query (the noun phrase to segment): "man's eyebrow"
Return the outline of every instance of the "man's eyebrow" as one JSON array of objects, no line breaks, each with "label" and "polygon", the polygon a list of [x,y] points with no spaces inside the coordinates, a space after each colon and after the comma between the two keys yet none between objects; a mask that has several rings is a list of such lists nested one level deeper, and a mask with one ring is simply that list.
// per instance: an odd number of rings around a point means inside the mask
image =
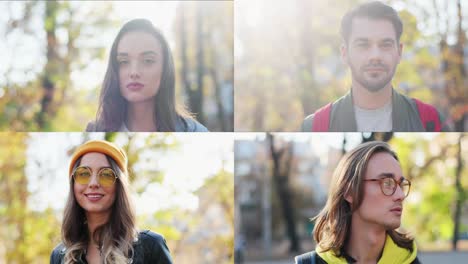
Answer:
[{"label": "man's eyebrow", "polygon": [[391,173],[382,173],[377,176],[380,178],[395,178],[395,174]]},{"label": "man's eyebrow", "polygon": [[396,179],[398,178],[394,175],[396,174],[390,173],[382,173],[377,176],[382,179],[383,178],[394,178],[396,180],[401,181],[405,179],[407,179],[403,176],[401,176],[400,179]]},{"label": "man's eyebrow", "polygon": [[358,38],[354,40],[353,43],[358,42],[368,42],[370,41],[366,38]]},{"label": "man's eyebrow", "polygon": [[391,38],[386,38],[384,39],[380,42],[385,43],[393,43],[391,44],[395,43],[395,40]]}]

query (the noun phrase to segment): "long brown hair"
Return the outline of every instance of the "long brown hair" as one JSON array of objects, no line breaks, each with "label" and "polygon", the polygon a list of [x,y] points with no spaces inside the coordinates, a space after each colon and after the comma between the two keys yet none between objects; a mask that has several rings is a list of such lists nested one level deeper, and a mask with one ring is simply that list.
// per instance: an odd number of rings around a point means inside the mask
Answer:
[{"label": "long brown hair", "polygon": [[[118,178],[115,183],[116,185],[116,195],[108,222],[96,228],[92,235],[93,240],[98,242],[101,249],[103,261],[104,264],[115,263],[128,263],[128,261],[133,255],[133,243],[137,238],[137,232],[135,220],[135,211],[129,195],[129,188],[128,177],[120,169],[115,161],[110,157],[106,155],[111,167],[116,173]],[[85,253],[87,249],[90,238],[84,209],[78,203],[75,198],[73,189],[74,181],[72,176],[69,186],[70,190],[64,212],[62,224],[62,241],[66,249],[64,260],[64,264],[70,264],[78,262]],[[81,159],[80,157],[73,166],[73,170],[80,166]]]},{"label": "long brown hair", "polygon": [[176,106],[175,95],[175,70],[172,55],[168,43],[162,34],[149,20],[143,19],[135,19],[128,22],[121,28],[112,45],[107,69],[100,94],[99,107],[96,116],[96,130],[101,131],[118,131],[126,118],[128,106],[128,101],[120,94],[119,71],[119,65],[117,59],[117,48],[121,38],[128,32],[139,31],[149,33],[159,41],[162,50],[163,64],[162,76],[159,89],[155,97],[153,106],[154,116],[154,121],[157,126],[157,131],[175,131],[176,123],[182,122],[186,131],[187,127],[186,118],[191,118],[191,114],[182,106]]},{"label": "long brown hair", "polygon": [[[353,149],[343,156],[333,174],[327,202],[325,206],[322,210],[314,219],[316,223],[314,230],[314,238],[320,248],[324,251],[332,250],[337,256],[343,255],[344,248],[349,238],[352,213],[360,207],[364,196],[363,189],[363,181],[369,160],[374,154],[382,152],[391,154],[398,162],[398,157],[386,142],[373,141],[362,144]],[[388,234],[398,246],[412,251],[413,239],[406,234],[401,233],[395,230],[387,230]],[[351,204],[344,199],[350,194],[354,202]]]}]

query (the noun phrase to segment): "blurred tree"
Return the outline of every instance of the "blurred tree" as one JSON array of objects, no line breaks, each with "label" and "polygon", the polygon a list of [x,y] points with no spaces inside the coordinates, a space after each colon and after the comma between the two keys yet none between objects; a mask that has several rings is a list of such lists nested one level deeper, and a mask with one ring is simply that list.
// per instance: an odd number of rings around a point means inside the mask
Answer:
[{"label": "blurred tree", "polygon": [[288,144],[285,146],[279,147],[275,146],[275,137],[270,133],[267,134],[269,145],[270,153],[272,160],[272,175],[276,191],[279,198],[283,216],[285,221],[285,226],[290,243],[290,252],[299,252],[301,248],[300,245],[300,241],[296,230],[295,211],[292,205],[292,200],[293,196],[289,186],[289,180],[291,172],[291,163],[293,156],[293,144]]},{"label": "blurred tree", "polygon": [[202,2],[180,3],[175,22],[177,45],[175,51],[176,59],[180,59],[180,64],[176,62],[176,68],[181,72],[180,77],[183,91],[187,97],[189,109],[197,115],[197,119],[213,130],[233,131],[233,94],[233,65],[232,50],[233,32],[232,19],[225,19],[233,16],[233,3],[229,1],[220,1],[218,2]]},{"label": "blurred tree", "polygon": [[457,133],[442,133],[429,140],[409,133],[394,138],[390,142],[398,154],[404,175],[412,182],[412,191],[406,202],[408,210],[404,218],[404,226],[415,234],[417,241],[422,245],[427,247],[432,242],[439,242],[452,240],[452,246],[456,250],[456,237],[454,231],[458,234],[468,230],[468,226],[461,224],[461,213],[460,208],[466,201],[466,189],[468,185],[468,179],[460,176],[467,173],[460,160],[463,154],[460,148],[464,140],[462,135]]},{"label": "blurred tree", "polygon": [[[106,31],[117,22],[102,15],[112,12],[112,3],[90,3],[78,4],[73,2],[55,1],[30,1],[11,3],[24,10],[21,18],[13,20],[6,27],[6,39],[21,29],[20,39],[28,43],[31,38],[37,43],[40,48],[41,58],[32,58],[45,64],[33,64],[30,69],[15,69],[16,65],[10,65],[11,70],[7,71],[5,92],[0,99],[0,107],[5,110],[0,119],[0,127],[7,127],[11,130],[22,131],[32,131],[39,130],[44,131],[68,129],[75,130],[83,130],[86,122],[90,120],[97,109],[97,105],[93,108],[85,103],[84,92],[73,89],[78,85],[70,81],[72,72],[86,68],[92,60],[98,58],[103,59],[106,46],[95,45],[91,40],[95,40],[102,32]],[[22,74],[31,79],[20,83],[13,83],[8,76]],[[42,30],[32,29],[33,25],[37,27],[38,21],[43,24]],[[6,15],[13,18],[13,10]],[[76,111],[76,105],[81,105],[80,111]]]}]

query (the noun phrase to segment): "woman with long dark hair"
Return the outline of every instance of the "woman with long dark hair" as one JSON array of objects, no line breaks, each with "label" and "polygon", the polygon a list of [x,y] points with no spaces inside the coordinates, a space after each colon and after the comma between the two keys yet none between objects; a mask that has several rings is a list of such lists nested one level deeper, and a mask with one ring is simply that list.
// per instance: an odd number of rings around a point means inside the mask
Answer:
[{"label": "woman with long dark hair", "polygon": [[153,26],[151,22],[145,19],[135,19],[126,23],[119,32],[112,45],[107,70],[101,90],[98,110],[95,121],[88,124],[85,131],[133,131],[150,132],[154,131],[197,132],[208,132],[206,128],[195,120],[183,107],[177,107],[175,99],[175,70],[171,52],[168,43],[160,31]]},{"label": "woman with long dark hair", "polygon": [[52,251],[50,263],[55,264],[89,263],[110,264],[141,264],[145,263],[166,264],[172,264],[170,253],[163,237],[148,230],[144,231],[137,231],[134,208],[130,197],[127,167],[127,156],[123,150],[110,142],[98,140],[92,140],[78,147],[72,157],[69,168],[69,183],[70,192],[65,206],[61,232],[63,241]]}]

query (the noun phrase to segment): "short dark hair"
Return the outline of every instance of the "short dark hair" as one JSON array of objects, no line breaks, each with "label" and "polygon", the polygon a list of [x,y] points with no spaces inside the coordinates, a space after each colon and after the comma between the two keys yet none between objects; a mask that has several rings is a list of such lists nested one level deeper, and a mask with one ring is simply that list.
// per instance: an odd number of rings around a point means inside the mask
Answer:
[{"label": "short dark hair", "polygon": [[396,37],[399,43],[403,30],[403,24],[396,10],[390,6],[378,1],[370,2],[359,5],[347,13],[343,18],[341,22],[341,28],[340,32],[344,42],[347,43],[351,34],[352,26],[352,22],[355,17],[364,17],[376,20],[380,19],[387,20],[391,22],[394,28],[396,33]]}]

